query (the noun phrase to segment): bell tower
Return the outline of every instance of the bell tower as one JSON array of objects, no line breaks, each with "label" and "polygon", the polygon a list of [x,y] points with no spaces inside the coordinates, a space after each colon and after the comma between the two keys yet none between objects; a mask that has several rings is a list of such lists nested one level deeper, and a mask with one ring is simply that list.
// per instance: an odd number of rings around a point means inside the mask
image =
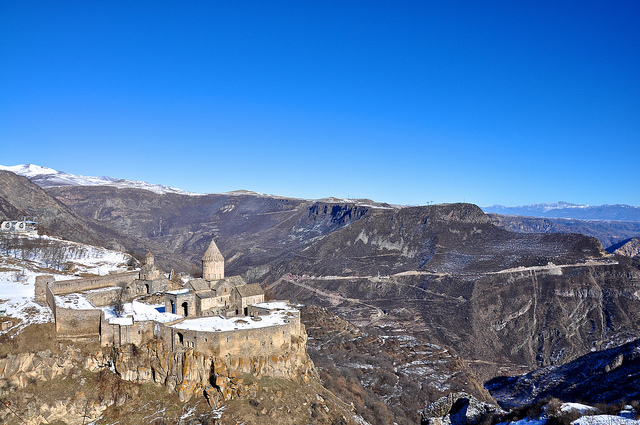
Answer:
[{"label": "bell tower", "polygon": [[224,278],[224,258],[218,248],[213,239],[212,240],[202,259],[203,280],[210,281]]}]

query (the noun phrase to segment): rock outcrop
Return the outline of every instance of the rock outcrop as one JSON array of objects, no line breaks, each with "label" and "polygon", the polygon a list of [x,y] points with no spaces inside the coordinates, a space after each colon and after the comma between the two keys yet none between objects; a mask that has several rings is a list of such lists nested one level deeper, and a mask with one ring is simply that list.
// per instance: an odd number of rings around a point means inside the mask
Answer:
[{"label": "rock outcrop", "polygon": [[640,398],[640,340],[636,340],[618,347],[590,353],[564,365],[545,367],[520,376],[497,377],[484,384],[502,407],[507,408],[519,407],[533,404],[544,399],[554,397],[568,402],[577,401],[593,404],[600,403],[610,404]]},{"label": "rock outcrop", "polygon": [[211,405],[215,407],[225,401],[255,392],[256,388],[252,379],[246,380],[248,376],[259,378],[263,376],[269,376],[302,383],[317,377],[317,373],[306,351],[306,333],[304,337],[292,343],[291,348],[280,355],[247,357],[216,357],[192,350],[177,352],[167,351],[160,341],[151,341],[141,348],[130,345],[113,350],[115,372],[125,380],[138,383],[156,382],[177,393],[181,401],[187,401],[195,396],[204,394]]},{"label": "rock outcrop", "polygon": [[[0,409],[0,423],[10,423],[20,417],[34,424],[63,420],[69,424],[82,424],[86,419],[95,420],[111,405],[122,406],[140,391],[140,384],[153,383],[164,386],[183,402],[200,397],[203,403],[215,408],[228,401],[244,397],[255,397],[259,390],[259,380],[263,377],[279,378],[301,384],[317,381],[317,372],[306,351],[306,334],[303,329],[303,337],[293,340],[289,349],[277,355],[252,357],[227,357],[221,358],[192,350],[177,352],[167,351],[160,340],[152,340],[140,347],[131,344],[119,347],[100,347],[96,344],[80,344],[82,349],[60,343],[60,350],[47,349],[35,352],[9,353],[0,358],[0,400],[7,401],[14,400],[12,409]],[[42,388],[54,388],[49,392],[50,400],[38,395]]]},{"label": "rock outcrop", "polygon": [[445,397],[439,399],[430,405],[426,407],[422,413],[422,425],[472,425],[477,424],[487,416],[493,413],[503,413],[499,407],[492,404],[479,401],[475,397],[463,392],[449,394]]},{"label": "rock outcrop", "polygon": [[615,250],[616,254],[622,255],[633,258],[640,259],[640,236],[629,239],[620,247]]}]

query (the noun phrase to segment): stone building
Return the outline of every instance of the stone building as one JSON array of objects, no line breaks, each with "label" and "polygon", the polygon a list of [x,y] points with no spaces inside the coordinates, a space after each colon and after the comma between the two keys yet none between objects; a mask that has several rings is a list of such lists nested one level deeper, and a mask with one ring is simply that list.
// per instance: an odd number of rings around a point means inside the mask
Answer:
[{"label": "stone building", "polygon": [[224,277],[224,258],[213,240],[202,258],[203,270],[203,278],[190,280],[180,290],[165,291],[165,311],[170,313],[177,314],[187,317],[192,316],[208,316],[221,315],[227,317],[247,314],[247,306],[264,301],[264,291],[259,284],[247,284],[241,276]]},{"label": "stone building", "polygon": [[282,353],[299,342],[303,336],[298,309],[285,302],[264,302],[265,293],[259,284],[247,284],[241,276],[224,277],[224,259],[213,241],[203,259],[203,267],[207,267],[205,277],[191,280],[179,289],[165,290],[165,309],[134,301],[124,304],[124,311],[118,316],[110,305],[112,298],[117,295],[123,282],[127,282],[126,287],[134,289],[127,295],[129,300],[162,287],[164,280],[172,284],[156,267],[153,255],[149,253],[141,270],[113,275],[56,282],[52,276],[39,276],[36,280],[36,300],[45,302],[51,307],[55,320],[57,337],[64,338],[98,339],[102,345],[142,344],[153,338],[159,338],[165,347],[173,352],[195,349],[217,356],[270,356]]},{"label": "stone building", "polygon": [[151,294],[165,291],[173,288],[172,282],[166,278],[160,269],[155,266],[155,256],[150,252],[148,252],[145,257],[145,262],[141,268],[139,277],[140,278],[133,282],[134,284],[130,290],[132,294]]},{"label": "stone building", "polygon": [[218,248],[213,239],[212,240],[202,259],[203,279],[207,281],[212,281],[224,278],[224,258]]}]

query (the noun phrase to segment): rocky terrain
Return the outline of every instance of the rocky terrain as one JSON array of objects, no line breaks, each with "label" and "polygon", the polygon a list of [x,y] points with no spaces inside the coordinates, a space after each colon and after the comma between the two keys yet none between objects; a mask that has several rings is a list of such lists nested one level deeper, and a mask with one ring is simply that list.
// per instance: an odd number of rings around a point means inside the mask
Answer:
[{"label": "rocky terrain", "polygon": [[364,424],[352,408],[321,386],[317,379],[317,373],[307,354],[303,340],[284,355],[258,358],[217,358],[190,350],[180,353],[167,352],[159,342],[152,341],[144,346],[100,347],[97,343],[56,340],[53,323],[27,326],[20,334],[2,334],[0,344],[0,422],[7,424],[29,424],[50,423],[80,424],[91,422],[99,424],[123,423],[235,424],[239,421],[248,424],[283,424],[316,423]]},{"label": "rocky terrain", "polygon": [[384,332],[381,328],[371,327],[361,328],[318,306],[308,306],[302,309],[302,320],[306,323],[309,335],[308,350],[324,384],[344,400],[350,400],[354,405],[356,412],[372,424],[415,424],[420,422],[420,414],[416,407],[416,400],[435,400],[453,391],[466,390],[489,398],[460,357],[446,348],[411,336]]},{"label": "rocky terrain", "polygon": [[566,401],[574,402],[578,401],[591,404],[604,403],[627,402],[633,400],[640,400],[640,339],[621,346],[587,354],[567,364],[542,368],[521,376],[496,377],[485,384],[494,398],[505,408],[519,407],[534,404],[542,400],[553,397]]},{"label": "rocky terrain", "polygon": [[617,246],[614,252],[617,254],[622,255],[636,259],[640,259],[640,235],[639,237],[635,237],[628,240],[622,242],[618,248]]},{"label": "rocky terrain", "polygon": [[[412,423],[418,410],[442,395],[432,389],[465,390],[482,400],[486,396],[480,384],[496,376],[526,373],[539,367],[564,364],[594,350],[625,343],[640,336],[640,271],[636,260],[606,252],[597,239],[577,234],[539,233],[515,233],[496,226],[480,208],[469,204],[399,207],[370,202],[333,199],[312,201],[239,192],[198,196],[102,186],[49,187],[44,196],[53,197],[89,222],[109,228],[124,236],[121,244],[135,251],[134,241],[145,241],[145,249],[153,249],[163,267],[193,271],[212,234],[226,259],[229,274],[243,274],[249,282],[260,282],[271,296],[321,306],[360,329],[343,333],[324,345],[309,344],[326,382],[334,371],[339,376],[331,384],[343,390],[351,377],[353,385],[342,394],[351,394],[356,409],[358,397],[371,402],[360,411],[394,415],[400,423]],[[414,341],[394,348],[424,364],[411,378],[420,382],[417,389],[405,383],[408,372],[388,353],[364,347],[386,345],[393,341]],[[393,391],[406,391],[421,398],[412,405],[399,401]],[[439,374],[433,363],[449,367],[452,374]],[[393,387],[372,377],[371,371],[397,385]],[[312,315],[306,323],[311,332],[317,319]],[[378,365],[367,363],[372,358],[388,359]]]},{"label": "rocky terrain", "polygon": [[60,236],[70,240],[113,249],[124,250],[128,248],[134,248],[143,249],[143,244],[138,240],[116,230],[109,226],[84,217],[49,195],[42,189],[25,178],[8,171],[0,171],[0,220],[21,220],[25,217],[37,219],[40,233]]}]

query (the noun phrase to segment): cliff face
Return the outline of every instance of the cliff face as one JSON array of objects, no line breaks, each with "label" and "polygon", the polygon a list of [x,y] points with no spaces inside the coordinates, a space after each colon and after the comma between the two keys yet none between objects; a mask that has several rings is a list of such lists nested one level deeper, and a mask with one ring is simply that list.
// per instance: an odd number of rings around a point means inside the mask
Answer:
[{"label": "cliff face", "polygon": [[317,385],[317,373],[306,351],[306,333],[292,344],[289,350],[278,356],[220,358],[191,350],[177,353],[166,351],[160,341],[153,340],[140,347],[129,345],[121,347],[100,348],[96,345],[79,348],[68,345],[59,350],[55,348],[35,352],[7,353],[0,359],[0,398],[11,402],[12,410],[0,409],[0,423],[22,423],[19,417],[33,423],[64,421],[70,424],[83,423],[87,419],[96,420],[111,406],[124,406],[144,392],[144,384],[153,383],[163,385],[181,402],[209,405],[211,409],[238,398],[255,397],[261,389],[260,378],[265,377],[278,378],[307,386],[311,382]]},{"label": "cliff face", "polygon": [[224,402],[239,396],[244,396],[257,390],[254,384],[245,383],[245,374],[258,378],[265,376],[285,379],[295,382],[302,383],[317,378],[317,373],[306,351],[306,332],[303,337],[292,343],[291,349],[280,355],[248,357],[217,357],[191,350],[176,352],[167,351],[161,342],[154,340],[147,343],[145,347],[137,348],[131,345],[114,349],[112,353],[115,370],[124,380],[140,383],[149,382],[156,382],[177,393],[181,401],[189,401],[192,397],[204,394],[210,404],[215,407]]}]

